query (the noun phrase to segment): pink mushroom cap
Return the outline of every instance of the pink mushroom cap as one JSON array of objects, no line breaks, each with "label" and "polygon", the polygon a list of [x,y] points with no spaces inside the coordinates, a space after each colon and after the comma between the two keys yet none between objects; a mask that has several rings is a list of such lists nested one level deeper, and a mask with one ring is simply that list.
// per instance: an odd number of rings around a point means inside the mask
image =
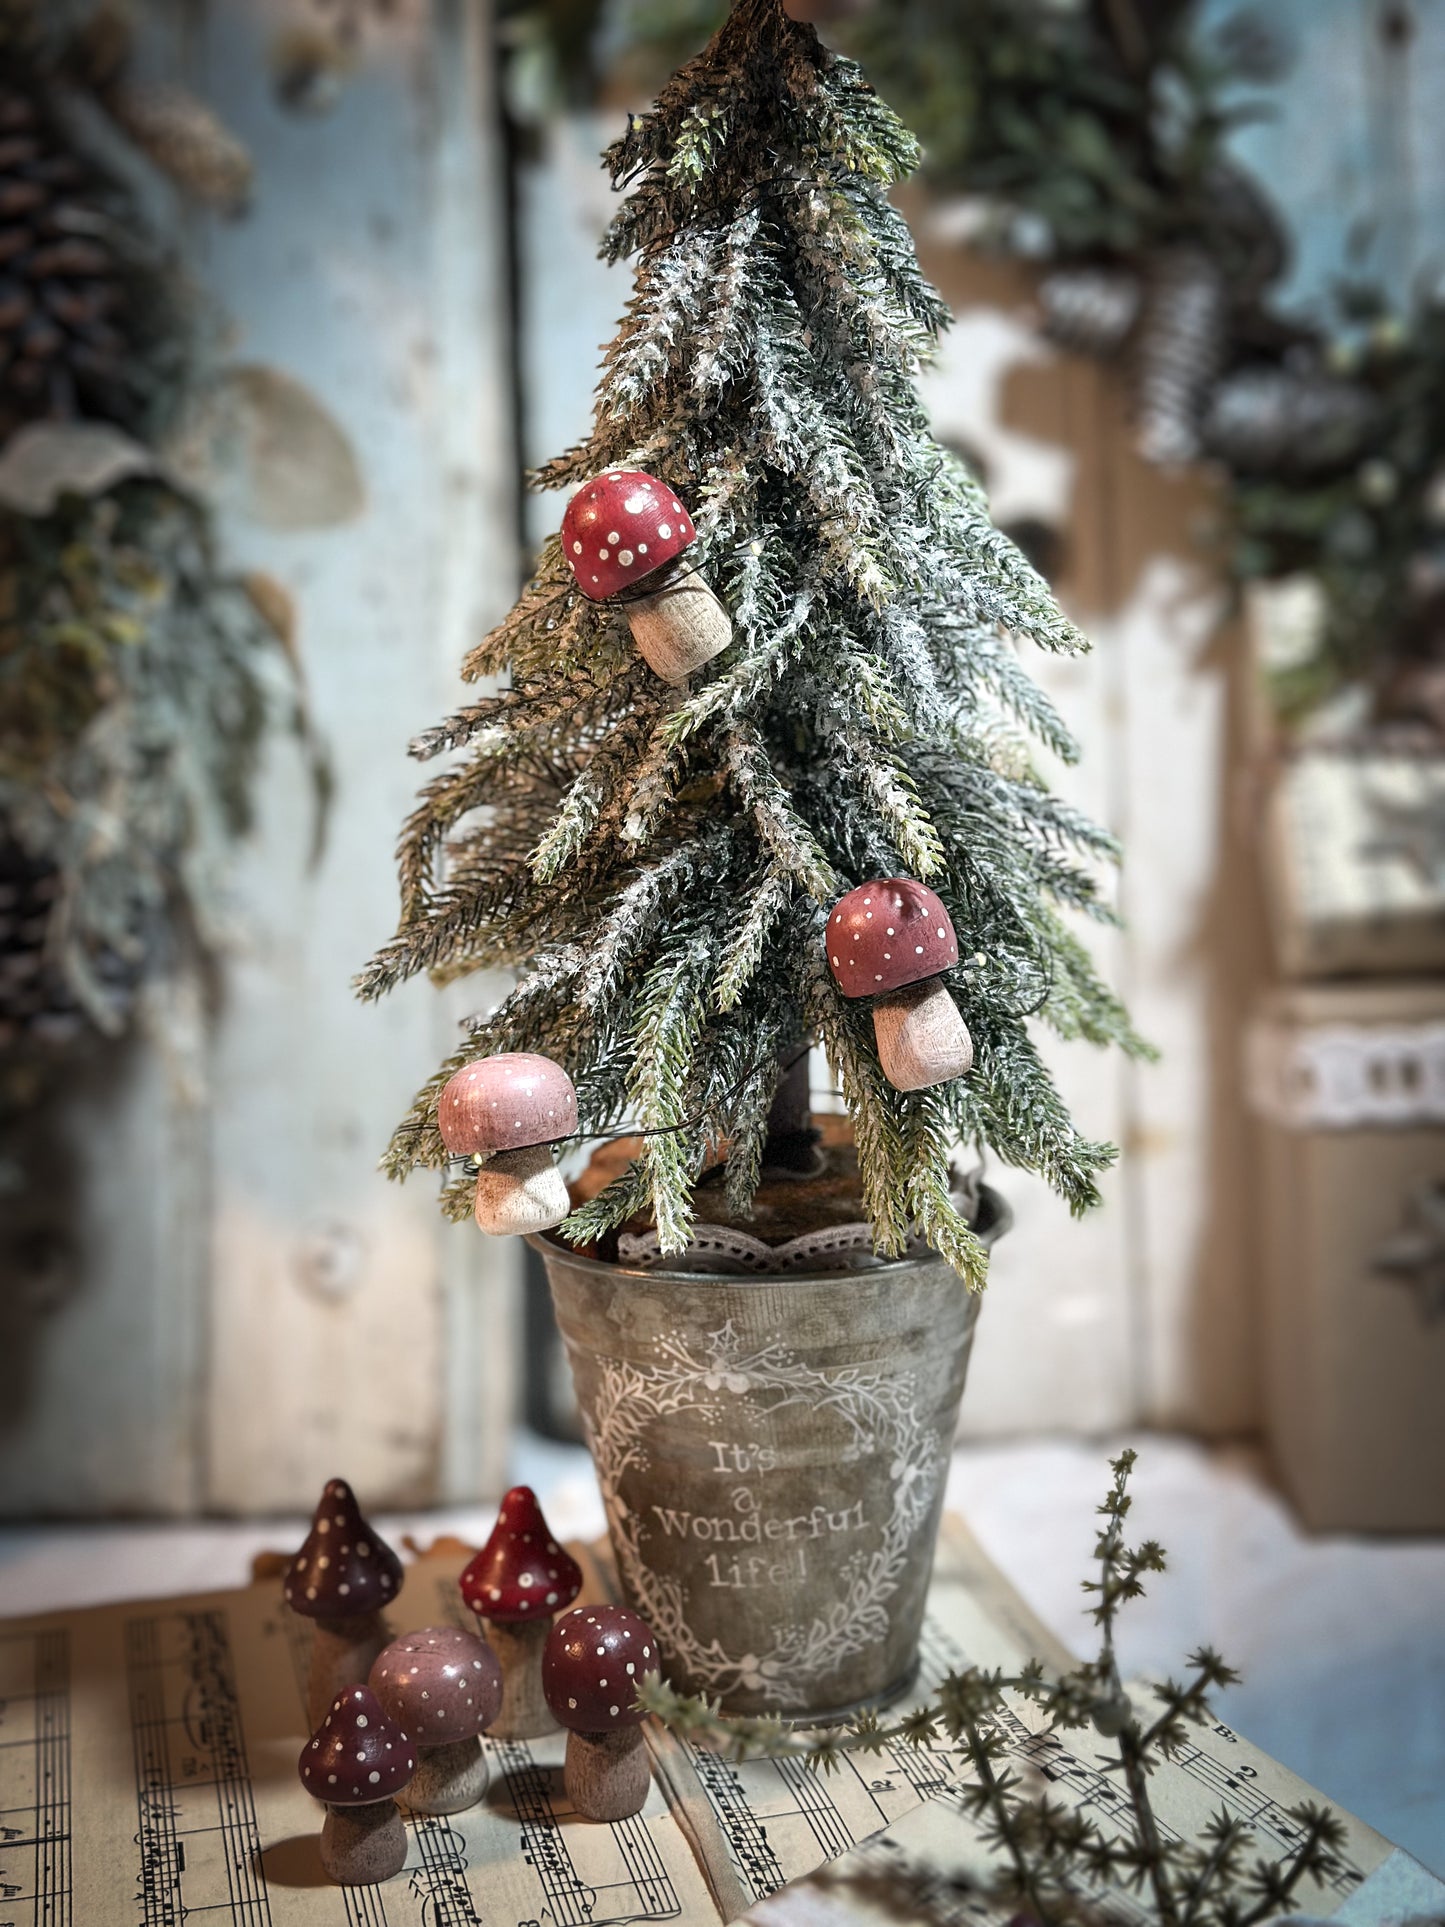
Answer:
[{"label": "pink mushroom cap", "polygon": [[289,1566],[283,1579],[283,1597],[294,1612],[314,1618],[347,1618],[368,1613],[388,1604],[396,1595],[402,1583],[402,1563],[364,1518],[348,1483],[334,1478],[325,1486],[308,1535]]},{"label": "pink mushroom cap", "polygon": [[568,1073],[550,1059],[538,1053],[515,1052],[479,1059],[455,1072],[438,1097],[438,1125],[446,1149],[452,1156],[486,1155],[556,1142],[574,1135],[578,1119],[576,1090]]},{"label": "pink mushroom cap", "polygon": [[475,1634],[447,1625],[406,1633],[387,1645],[371,1667],[368,1684],[389,1717],[404,1727],[422,1747],[448,1744],[475,1737],[497,1717],[502,1697],[502,1670],[489,1645]]},{"label": "pink mushroom cap", "polygon": [[367,1805],[395,1796],[408,1784],[416,1767],[415,1747],[407,1734],[388,1716],[369,1687],[357,1685],[344,1688],[298,1758],[298,1773],[305,1790],[333,1806]]},{"label": "pink mushroom cap", "polygon": [[505,1494],[492,1535],[463,1571],[459,1584],[467,1607],[481,1617],[503,1622],[543,1619],[570,1604],[581,1587],[581,1569],[555,1538],[530,1487],[519,1486]]},{"label": "pink mushroom cap", "polygon": [[549,1709],[562,1726],[572,1731],[595,1733],[640,1723],[647,1715],[633,1703],[642,1678],[659,1670],[656,1638],[646,1623],[629,1609],[608,1605],[582,1605],[564,1614],[552,1627],[542,1655],[542,1685]]},{"label": "pink mushroom cap", "polygon": [[683,504],[667,485],[642,471],[610,470],[576,491],[564,515],[561,533],[563,551],[583,594],[594,600],[605,599],[649,576],[676,556],[695,539],[696,529]]},{"label": "pink mushroom cap", "polygon": [[937,894],[912,878],[888,878],[865,883],[844,896],[833,909],[825,926],[829,971],[845,996],[855,998],[882,995],[938,975],[958,963],[959,951],[952,921]]}]

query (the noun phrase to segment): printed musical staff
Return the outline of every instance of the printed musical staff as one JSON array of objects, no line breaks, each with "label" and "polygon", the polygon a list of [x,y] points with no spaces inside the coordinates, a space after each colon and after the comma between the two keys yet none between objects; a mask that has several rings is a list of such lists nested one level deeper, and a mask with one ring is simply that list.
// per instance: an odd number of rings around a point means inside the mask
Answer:
[{"label": "printed musical staff", "polygon": [[68,1634],[58,1630],[0,1635],[0,1900],[8,1927],[72,1927],[71,1743],[69,1684],[70,1663]]},{"label": "printed musical staff", "polygon": [[199,1911],[229,1912],[235,1927],[271,1927],[271,1912],[260,1860],[260,1842],[231,1656],[223,1614],[211,1611],[177,1611],[127,1620],[125,1627],[125,1659],[137,1802],[138,1895],[145,1927],[176,1927]]}]

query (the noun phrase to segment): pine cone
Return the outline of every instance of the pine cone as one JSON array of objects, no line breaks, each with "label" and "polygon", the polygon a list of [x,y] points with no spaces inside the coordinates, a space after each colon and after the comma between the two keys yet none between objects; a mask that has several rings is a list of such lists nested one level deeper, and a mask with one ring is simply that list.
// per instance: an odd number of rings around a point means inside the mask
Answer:
[{"label": "pine cone", "polygon": [[1108,357],[1121,348],[1135,322],[1140,305],[1141,291],[1137,277],[1127,270],[1095,266],[1059,269],[1045,275],[1037,291],[1046,336],[1060,347],[1099,357]]},{"label": "pine cone", "polygon": [[160,84],[143,85],[122,80],[107,93],[106,102],[112,116],[128,135],[184,192],[209,205],[232,213],[242,207],[249,196],[253,175],[252,156],[203,101],[182,88]]},{"label": "pine cone", "polygon": [[[59,871],[26,855],[18,846],[0,842],[0,1051],[24,1042],[51,1046],[67,1044],[91,1027],[91,1021],[53,959],[47,954],[53,914],[62,889]],[[119,1004],[128,1000],[135,973],[110,951],[96,961],[96,974]]]},{"label": "pine cone", "polygon": [[1202,437],[1206,450],[1238,473],[1304,476],[1324,473],[1357,461],[1378,416],[1375,400],[1363,386],[1322,372],[1260,367],[1241,369],[1223,379],[1213,391],[1203,422]]},{"label": "pine cone", "polygon": [[1185,247],[1166,250],[1154,258],[1146,291],[1139,335],[1136,381],[1137,445],[1145,459],[1168,467],[1196,460],[1201,448],[1200,424],[1209,392],[1219,370],[1225,346],[1228,291],[1216,263],[1200,249]]},{"label": "pine cone", "polygon": [[82,160],[45,118],[37,102],[12,88],[0,88],[0,436],[24,420],[41,416],[69,416],[87,407],[103,415],[121,414],[127,389],[127,341],[123,329],[126,298],[120,267],[106,237],[109,224],[93,200],[94,180]]}]

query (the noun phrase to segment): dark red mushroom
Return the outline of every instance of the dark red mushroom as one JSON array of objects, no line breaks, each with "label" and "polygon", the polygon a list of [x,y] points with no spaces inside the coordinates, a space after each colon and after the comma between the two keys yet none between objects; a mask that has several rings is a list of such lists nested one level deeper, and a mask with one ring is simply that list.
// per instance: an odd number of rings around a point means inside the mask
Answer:
[{"label": "dark red mushroom", "polygon": [[901,1092],[922,1089],[962,1076],[972,1067],[972,1039],[939,974],[958,963],[958,945],[951,920],[936,893],[911,878],[887,878],[863,884],[843,897],[831,912],[825,931],[830,972],[845,997],[874,999],[874,1026],[881,1066],[889,1082]]},{"label": "dark red mushroom", "polygon": [[438,1126],[447,1150],[453,1156],[484,1155],[487,1160],[478,1172],[475,1208],[476,1222],[492,1235],[533,1233],[559,1224],[571,1210],[567,1189],[550,1147],[575,1133],[578,1117],[576,1090],[567,1072],[542,1054],[501,1053],[461,1067],[445,1085],[438,1100]]},{"label": "dark red mushroom", "polygon": [[648,1625],[628,1609],[607,1605],[581,1606],[565,1614],[550,1631],[543,1656],[542,1675],[547,1704],[568,1735],[563,1782],[574,1809],[585,1818],[613,1822],[638,1812],[644,1803],[651,1778],[641,1727],[646,1715],[635,1703],[638,1688],[645,1676],[659,1672],[656,1639]]},{"label": "dark red mushroom", "polygon": [[566,511],[561,532],[562,549],[584,596],[600,601],[633,589],[639,581],[658,579],[647,595],[630,595],[625,606],[637,648],[657,676],[670,683],[680,682],[724,649],[732,638],[731,619],[712,590],[696,572],[669,568],[697,534],[684,505],[666,484],[641,471],[611,470],[576,491]]},{"label": "dark red mushroom", "polygon": [[533,1490],[521,1485],[506,1493],[492,1534],[461,1575],[460,1585],[465,1604],[477,1615],[502,1667],[503,1703],[489,1730],[497,1737],[515,1739],[539,1737],[556,1729],[541,1687],[541,1655],[556,1612],[569,1606],[581,1586],[581,1570],[550,1531]]},{"label": "dark red mushroom", "polygon": [[321,1864],[331,1880],[341,1885],[362,1885],[384,1880],[401,1870],[407,1857],[407,1835],[394,1801],[412,1779],[417,1754],[406,1732],[389,1718],[368,1686],[354,1685],[338,1694],[299,1756],[298,1772],[302,1785],[329,1808],[320,1839]]},{"label": "dark red mushroom", "polygon": [[438,1626],[407,1633],[389,1643],[372,1666],[368,1684],[386,1713],[415,1740],[417,1765],[405,1803],[416,1812],[452,1814],[474,1806],[486,1789],[489,1773],[478,1735],[495,1719],[502,1699],[501,1670],[486,1641],[457,1627]]},{"label": "dark red mushroom", "polygon": [[399,1559],[362,1516],[350,1485],[336,1478],[325,1486],[307,1537],[288,1568],[283,1581],[283,1597],[292,1610],[314,1622],[307,1700],[308,1721],[316,1727],[342,1687],[365,1682],[372,1663],[391,1635],[382,1614],[401,1588],[402,1568]]}]

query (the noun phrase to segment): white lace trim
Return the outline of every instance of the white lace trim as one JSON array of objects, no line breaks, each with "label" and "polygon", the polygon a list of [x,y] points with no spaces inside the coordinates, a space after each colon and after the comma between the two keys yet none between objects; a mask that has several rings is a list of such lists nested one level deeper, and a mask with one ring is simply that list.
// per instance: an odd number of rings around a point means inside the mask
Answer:
[{"label": "white lace trim", "polygon": [[1295,1130],[1396,1127],[1445,1123],[1445,1022],[1396,1026],[1328,1025],[1299,1029],[1261,1024],[1249,1036],[1247,1069],[1250,1100],[1256,1111],[1273,1122]]},{"label": "white lace trim", "polygon": [[[624,1234],[619,1238],[618,1257],[625,1266],[739,1275],[871,1268],[887,1261],[875,1255],[871,1226],[860,1222],[807,1233],[775,1246],[735,1228],[697,1222],[684,1252],[662,1255],[657,1232],[651,1229],[639,1234]],[[910,1254],[928,1249],[920,1239],[910,1247]]]}]

